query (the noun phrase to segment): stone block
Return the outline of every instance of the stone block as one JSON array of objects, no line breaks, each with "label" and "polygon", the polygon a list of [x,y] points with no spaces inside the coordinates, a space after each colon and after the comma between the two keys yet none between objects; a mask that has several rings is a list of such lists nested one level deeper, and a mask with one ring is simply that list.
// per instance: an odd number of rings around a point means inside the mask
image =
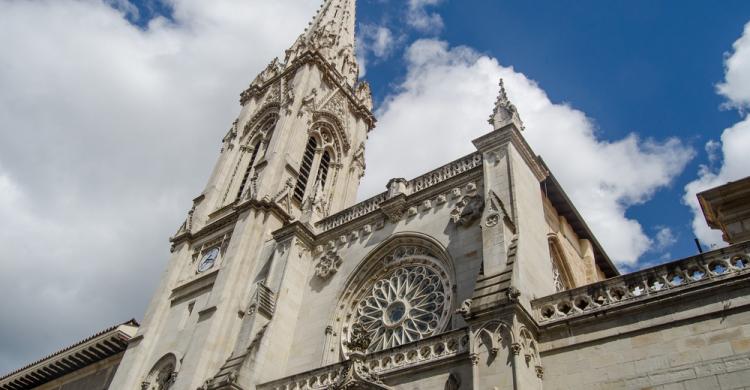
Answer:
[{"label": "stone block", "polygon": [[669,358],[662,356],[658,357],[653,357],[640,360],[635,362],[635,368],[638,373],[644,374],[658,370],[665,369],[669,367]]},{"label": "stone block", "polygon": [[735,353],[745,353],[750,352],[750,338],[741,338],[743,339],[739,339],[731,341],[731,346]]},{"label": "stone block", "polygon": [[700,349],[699,352],[701,357],[704,361],[716,359],[734,355],[730,342],[723,342],[718,344],[709,345]]},{"label": "stone block", "polygon": [[684,390],[719,390],[720,386],[718,380],[715,376],[709,376],[711,377],[706,377],[694,379],[683,382]]},{"label": "stone block", "polygon": [[750,370],[744,370],[742,371],[738,371],[718,376],[719,383],[722,390],[729,390],[742,389],[750,384]]},{"label": "stone block", "polygon": [[743,358],[731,359],[725,359],[725,367],[727,372],[731,372],[743,370],[750,369],[750,357],[741,357]]},{"label": "stone block", "polygon": [[661,385],[666,384],[675,383],[683,381],[690,379],[695,379],[696,377],[695,371],[691,368],[685,368],[683,369],[671,370],[648,375],[653,384]]}]

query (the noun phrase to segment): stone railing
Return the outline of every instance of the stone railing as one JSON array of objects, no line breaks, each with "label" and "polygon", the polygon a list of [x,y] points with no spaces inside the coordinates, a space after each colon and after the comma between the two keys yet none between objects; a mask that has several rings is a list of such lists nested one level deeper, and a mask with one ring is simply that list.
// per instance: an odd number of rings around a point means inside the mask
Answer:
[{"label": "stone railing", "polygon": [[377,374],[386,373],[421,364],[445,359],[469,352],[469,338],[468,329],[462,329],[456,331],[432,337],[387,350],[378,352],[368,356],[366,360],[367,366]]},{"label": "stone railing", "polygon": [[[468,171],[481,165],[483,160],[481,153],[473,153],[452,162],[407,182],[406,188],[408,194],[412,194],[433,186]],[[323,232],[327,231],[342,225],[348,222],[368,214],[378,209],[380,204],[387,199],[387,192],[384,192],[330,216],[322,220],[316,224]]]},{"label": "stone railing", "polygon": [[414,193],[430,187],[477,167],[481,165],[483,160],[481,153],[473,153],[452,162],[409,181],[407,187],[410,193]]},{"label": "stone railing", "polygon": [[[469,337],[468,328],[432,337],[383,351],[366,355],[365,364],[374,374],[383,374],[423,364],[452,358],[469,352]],[[307,390],[328,389],[332,387],[343,374],[346,367],[344,363],[339,363],[263,384],[257,387],[258,390]]]},{"label": "stone railing", "polygon": [[343,210],[318,222],[316,225],[324,231],[327,231],[360,217],[368,214],[376,210],[382,202],[386,200],[387,194],[388,193],[384,192],[359,203],[349,208]]},{"label": "stone railing", "polygon": [[329,389],[335,384],[344,373],[346,366],[342,363],[332,365],[313,370],[303,373],[257,386],[257,390],[306,390]]},{"label": "stone railing", "polygon": [[566,320],[613,307],[689,289],[750,273],[750,242],[748,242],[635,272],[535,300],[532,304],[537,321],[544,323]]}]

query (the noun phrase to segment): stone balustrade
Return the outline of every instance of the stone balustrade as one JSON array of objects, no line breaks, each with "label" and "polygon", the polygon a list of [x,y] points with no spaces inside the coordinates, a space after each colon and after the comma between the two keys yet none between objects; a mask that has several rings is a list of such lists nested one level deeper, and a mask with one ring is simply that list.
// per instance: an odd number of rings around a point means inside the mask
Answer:
[{"label": "stone balustrade", "polygon": [[[481,166],[483,159],[481,153],[473,153],[411,180],[406,183],[407,194],[412,194],[423,190],[438,184],[461,174],[477,167]],[[316,224],[323,232],[333,229],[346,223],[370,213],[378,209],[381,203],[387,200],[387,192],[384,192],[330,216],[322,220]]]},{"label": "stone balustrade", "polygon": [[328,217],[317,223],[317,227],[321,227],[322,231],[327,231],[372,212],[379,208],[379,205],[386,200],[386,193],[384,192],[377,195]]},{"label": "stone balustrade", "polygon": [[481,153],[473,153],[420,176],[411,180],[407,184],[407,188],[412,194],[440,183],[451,178],[468,171],[481,165],[483,160]]},{"label": "stone balustrade", "polygon": [[[455,357],[465,353],[468,358],[469,346],[469,332],[467,328],[431,337],[394,348],[370,354],[365,357],[365,364],[374,374],[383,374]],[[339,363],[325,367],[271,382],[258,386],[257,390],[306,390],[329,389],[344,373],[346,363]]]},{"label": "stone balustrade", "polygon": [[613,278],[593,284],[565,291],[535,300],[532,304],[537,321],[542,324],[565,320],[626,304],[693,288],[750,273],[750,242],[710,252]]}]

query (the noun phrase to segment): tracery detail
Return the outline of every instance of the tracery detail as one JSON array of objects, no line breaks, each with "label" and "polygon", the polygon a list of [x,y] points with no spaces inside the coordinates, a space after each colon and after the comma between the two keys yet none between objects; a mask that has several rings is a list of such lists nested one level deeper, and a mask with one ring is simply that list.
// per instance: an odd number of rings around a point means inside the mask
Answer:
[{"label": "tracery detail", "polygon": [[439,331],[441,317],[446,305],[446,295],[440,276],[427,266],[407,266],[399,268],[386,277],[375,282],[369,294],[360,301],[357,308],[358,318],[356,323],[362,325],[370,335],[371,343],[368,350],[373,351],[390,348],[424,338]]}]

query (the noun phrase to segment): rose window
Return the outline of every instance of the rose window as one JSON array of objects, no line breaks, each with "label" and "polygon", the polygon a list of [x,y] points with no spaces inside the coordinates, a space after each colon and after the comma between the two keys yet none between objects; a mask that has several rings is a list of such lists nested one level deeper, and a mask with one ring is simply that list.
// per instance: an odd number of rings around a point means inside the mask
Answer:
[{"label": "rose window", "polygon": [[445,280],[428,265],[416,265],[398,268],[387,276],[375,282],[363,298],[359,300],[356,309],[357,321],[365,328],[371,337],[371,341],[368,351],[374,351],[391,348],[427,337],[441,331],[447,317],[448,310]]}]

